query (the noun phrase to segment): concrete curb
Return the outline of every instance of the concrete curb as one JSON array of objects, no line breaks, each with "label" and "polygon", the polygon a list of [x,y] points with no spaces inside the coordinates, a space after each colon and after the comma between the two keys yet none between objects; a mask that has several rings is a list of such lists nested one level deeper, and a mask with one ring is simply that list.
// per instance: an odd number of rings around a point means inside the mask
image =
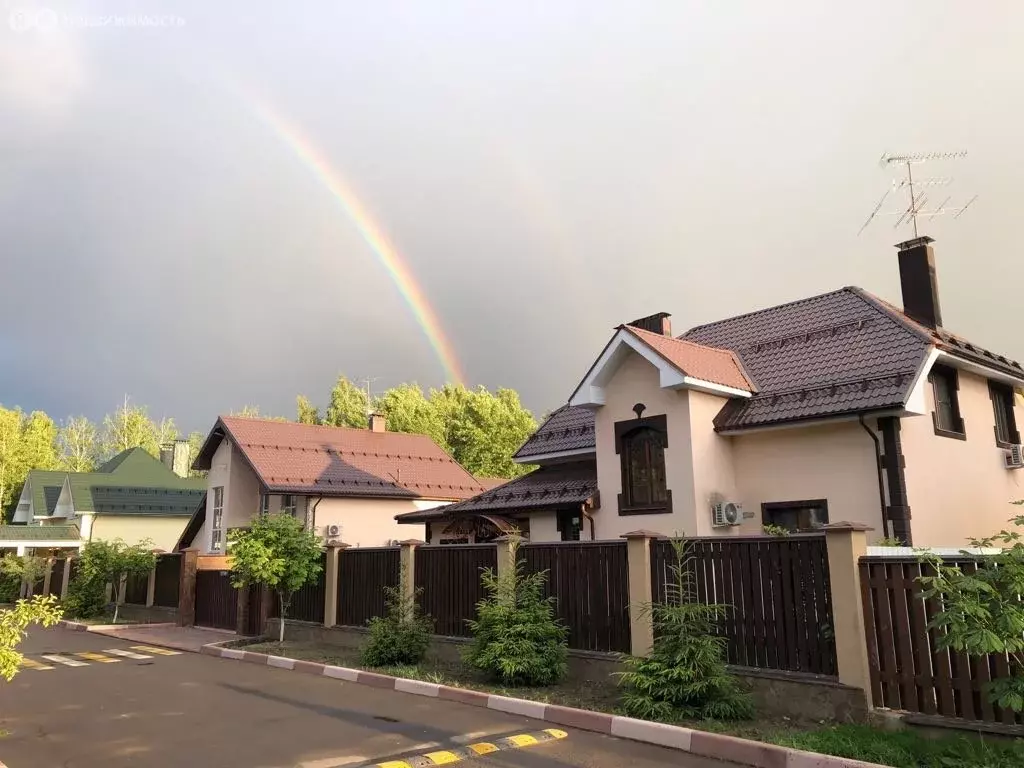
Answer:
[{"label": "concrete curb", "polygon": [[139,624],[116,624],[106,625],[98,624],[94,625],[63,619],[58,622],[58,626],[74,631],[86,631],[90,632],[106,630],[113,630],[129,628],[149,628],[154,627],[177,626],[175,623],[170,622]]},{"label": "concrete curb", "polygon": [[296,672],[328,677],[414,695],[432,697],[523,716],[555,724],[661,746],[700,756],[718,759],[756,768],[883,768],[876,764],[802,751],[735,737],[615,715],[490,694],[483,692],[394,677],[366,671],[245,651],[244,648],[222,648],[223,643],[211,643],[200,648],[201,654],[290,670]]}]

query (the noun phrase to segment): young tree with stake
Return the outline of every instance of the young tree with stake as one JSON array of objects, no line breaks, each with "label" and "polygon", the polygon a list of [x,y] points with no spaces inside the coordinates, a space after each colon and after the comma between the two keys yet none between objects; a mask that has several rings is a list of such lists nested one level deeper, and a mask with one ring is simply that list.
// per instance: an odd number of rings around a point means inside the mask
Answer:
[{"label": "young tree with stake", "polygon": [[115,609],[112,622],[117,623],[119,609],[127,579],[133,576],[147,574],[155,568],[157,557],[153,550],[153,541],[145,539],[131,546],[119,538],[110,541],[98,540],[90,542],[82,548],[79,573],[84,580],[99,579],[112,585]]},{"label": "young tree with stake", "polygon": [[231,532],[229,539],[233,587],[245,588],[252,584],[262,584],[277,593],[280,604],[280,619],[279,642],[284,641],[284,624],[293,594],[302,587],[316,578],[321,571],[321,544],[319,538],[311,531],[306,530],[301,522],[288,513],[258,515],[250,528]]}]

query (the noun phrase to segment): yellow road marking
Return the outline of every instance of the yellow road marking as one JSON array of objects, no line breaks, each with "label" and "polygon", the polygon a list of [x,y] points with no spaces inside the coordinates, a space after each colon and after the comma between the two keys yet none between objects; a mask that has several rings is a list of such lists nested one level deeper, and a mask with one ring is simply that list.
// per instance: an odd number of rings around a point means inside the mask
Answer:
[{"label": "yellow road marking", "polygon": [[180,652],[162,648],[143,645],[137,645],[129,647],[133,650],[149,653],[154,653],[160,655],[180,655]]},{"label": "yellow road marking", "polygon": [[98,653],[90,652],[79,652],[74,655],[89,660],[104,663],[117,663],[121,659],[111,658]]},{"label": "yellow road marking", "polygon": [[46,665],[32,659],[26,657],[21,660],[21,666],[35,670],[53,670],[55,667]]},{"label": "yellow road marking", "polygon": [[564,731],[559,729],[555,729],[544,729],[544,732],[551,736],[554,739],[562,739],[567,738],[568,734]]},{"label": "yellow road marking", "polygon": [[521,734],[508,737],[508,741],[514,744],[518,747],[530,746],[538,743],[537,738],[529,734]]},{"label": "yellow road marking", "polygon": [[457,762],[461,759],[460,756],[452,752],[443,750],[425,754],[424,756],[436,765],[443,765]]},{"label": "yellow road marking", "polygon": [[378,764],[378,768],[411,768],[410,764],[404,761],[390,761]]},{"label": "yellow road marking", "polygon": [[483,755],[498,751],[498,749],[494,744],[486,742],[477,743],[468,745],[468,748],[478,755]]}]

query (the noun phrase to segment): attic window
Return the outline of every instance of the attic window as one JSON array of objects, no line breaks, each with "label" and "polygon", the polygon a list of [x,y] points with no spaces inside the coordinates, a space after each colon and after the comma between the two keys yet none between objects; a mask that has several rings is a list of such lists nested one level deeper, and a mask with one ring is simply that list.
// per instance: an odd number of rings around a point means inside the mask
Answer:
[{"label": "attic window", "polygon": [[620,457],[622,483],[618,501],[620,515],[670,513],[671,509],[671,491],[667,488],[665,450],[668,445],[666,416],[645,417],[615,423],[616,449]]},{"label": "attic window", "polygon": [[1008,448],[1012,445],[1020,443],[1020,438],[1015,421],[1014,404],[1014,389],[1006,385],[989,381],[989,391],[993,406],[995,424],[994,429],[996,442],[999,447]]},{"label": "attic window", "polygon": [[956,369],[936,364],[929,375],[929,380],[932,384],[934,404],[933,417],[934,430],[937,435],[961,439],[966,439],[964,422],[961,416],[958,398],[958,375]]}]

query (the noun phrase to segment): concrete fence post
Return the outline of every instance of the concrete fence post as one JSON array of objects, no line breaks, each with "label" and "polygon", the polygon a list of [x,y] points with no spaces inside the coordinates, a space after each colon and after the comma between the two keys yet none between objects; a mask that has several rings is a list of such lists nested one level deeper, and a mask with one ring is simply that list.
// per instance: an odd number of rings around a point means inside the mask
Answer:
[{"label": "concrete fence post", "polygon": [[195,603],[196,577],[199,552],[198,548],[183,549],[179,582],[179,626],[193,626],[195,621]]},{"label": "concrete fence post", "polygon": [[62,600],[67,597],[69,587],[72,564],[76,556],[70,555],[65,559],[60,594]]},{"label": "concrete fence post", "polygon": [[866,639],[861,586],[859,572],[859,559],[866,554],[867,542],[866,533],[874,529],[864,524],[843,521],[824,526],[826,539],[837,662],[839,682],[863,690],[869,706],[871,702],[870,670]]},{"label": "concrete fence post", "polygon": [[329,628],[337,625],[337,611],[339,591],[340,567],[340,556],[350,545],[343,543],[332,543],[327,545],[326,554],[324,621],[324,626]]},{"label": "concrete fence post", "polygon": [[419,540],[411,539],[400,542],[401,546],[400,557],[400,588],[402,596],[408,599],[412,599],[415,594],[415,548],[425,543]]},{"label": "concrete fence post", "polygon": [[126,597],[127,575],[122,575],[119,581],[117,605],[122,605],[125,603]]},{"label": "concrete fence post", "polygon": [[652,588],[650,544],[652,539],[659,538],[659,534],[643,530],[638,530],[621,535],[626,539],[627,547],[629,594],[629,608],[631,643],[631,654],[635,656],[647,656],[653,648],[653,624],[647,607],[652,603]]},{"label": "concrete fence post", "polygon": [[44,573],[42,593],[44,595],[49,595],[51,583],[53,564],[54,566],[54,558],[48,557],[46,560]]},{"label": "concrete fence post", "polygon": [[496,539],[497,553],[497,561],[496,574],[500,578],[514,570],[516,557],[516,544],[522,541],[516,536],[504,536]]}]

